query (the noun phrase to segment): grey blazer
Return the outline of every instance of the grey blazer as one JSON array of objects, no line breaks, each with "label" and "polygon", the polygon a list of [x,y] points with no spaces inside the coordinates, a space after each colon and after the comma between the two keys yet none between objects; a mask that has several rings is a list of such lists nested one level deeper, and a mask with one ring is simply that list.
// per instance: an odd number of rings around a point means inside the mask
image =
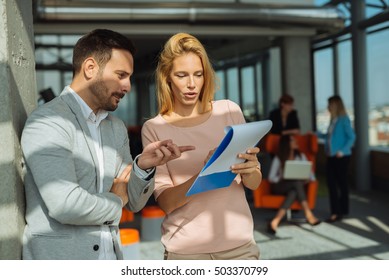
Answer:
[{"label": "grey blazer", "polygon": [[[104,157],[104,172],[103,193],[98,193],[99,176],[97,167],[97,157],[88,127],[79,105],[73,96],[65,89],[59,97],[39,107],[29,116],[22,134],[21,144],[26,164],[25,168],[26,225],[23,238],[23,259],[98,259],[99,251],[101,225],[109,225],[118,259],[123,259],[120,242],[118,225],[121,217],[122,207],[120,198],[109,191],[115,178],[132,160],[130,152],[127,130],[122,121],[110,115],[100,123]],[[154,189],[154,179],[147,181],[139,179],[132,170],[128,185],[129,203],[125,206],[136,213],[143,208]]]}]

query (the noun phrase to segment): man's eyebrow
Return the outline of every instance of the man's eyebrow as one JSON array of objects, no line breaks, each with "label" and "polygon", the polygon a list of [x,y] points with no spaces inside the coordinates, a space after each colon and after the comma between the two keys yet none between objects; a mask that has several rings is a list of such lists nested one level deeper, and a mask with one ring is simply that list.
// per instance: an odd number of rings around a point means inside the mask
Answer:
[{"label": "man's eyebrow", "polygon": [[127,70],[116,70],[115,73],[124,74],[128,75],[132,75],[132,71],[131,73],[126,71]]}]

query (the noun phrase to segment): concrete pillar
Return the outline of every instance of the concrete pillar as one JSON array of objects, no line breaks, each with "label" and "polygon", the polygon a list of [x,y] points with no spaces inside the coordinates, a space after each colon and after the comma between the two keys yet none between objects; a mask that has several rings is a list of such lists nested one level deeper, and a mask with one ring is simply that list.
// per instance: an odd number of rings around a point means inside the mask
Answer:
[{"label": "concrete pillar", "polygon": [[262,78],[266,84],[264,94],[264,114],[265,118],[268,118],[270,111],[278,107],[278,101],[282,93],[282,86],[281,79],[282,75],[281,70],[281,52],[279,47],[276,47],[269,49],[269,53],[268,60],[264,65],[263,70],[263,74],[267,76]]},{"label": "concrete pillar", "polygon": [[0,259],[21,259],[22,235],[25,223],[24,218],[25,203],[22,176],[22,156],[20,146],[20,137],[27,116],[37,105],[37,99],[35,75],[32,5],[30,1],[20,0],[0,0],[0,121],[0,228]]},{"label": "concrete pillar", "polygon": [[369,111],[367,87],[367,62],[366,39],[366,31],[358,27],[358,22],[365,19],[365,1],[351,1],[352,21],[351,29],[352,33],[352,50],[353,72],[354,105],[355,113],[355,121],[354,123],[356,132],[355,155],[355,186],[357,190],[363,191],[367,191],[371,189],[371,172],[369,140]]},{"label": "concrete pillar", "polygon": [[283,88],[283,92],[289,94],[295,98],[295,107],[298,112],[302,133],[313,130],[313,123],[312,114],[313,110],[312,103],[312,92],[311,53],[310,49],[311,45],[310,41],[308,37],[285,37],[283,41],[282,50],[282,56]]}]

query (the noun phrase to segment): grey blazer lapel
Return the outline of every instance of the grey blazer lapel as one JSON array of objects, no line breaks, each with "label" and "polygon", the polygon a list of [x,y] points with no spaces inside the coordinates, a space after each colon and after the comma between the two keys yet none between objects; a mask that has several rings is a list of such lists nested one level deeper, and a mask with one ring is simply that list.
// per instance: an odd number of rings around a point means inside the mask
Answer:
[{"label": "grey blazer lapel", "polygon": [[[81,110],[80,106],[76,100],[72,95],[70,92],[66,90],[62,92],[60,96],[69,107],[70,109],[74,114],[76,118],[76,119],[80,126],[86,142],[90,152],[91,153],[94,164],[94,166],[98,166],[98,160],[94,145],[88,126],[84,117]],[[99,171],[97,167],[96,171],[99,175]]]}]

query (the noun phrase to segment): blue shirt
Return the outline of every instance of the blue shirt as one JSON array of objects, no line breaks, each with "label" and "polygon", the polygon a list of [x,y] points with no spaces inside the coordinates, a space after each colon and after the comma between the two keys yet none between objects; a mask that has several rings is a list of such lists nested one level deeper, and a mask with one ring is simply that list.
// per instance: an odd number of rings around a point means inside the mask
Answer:
[{"label": "blue shirt", "polygon": [[351,150],[354,144],[356,136],[354,131],[351,125],[351,121],[347,115],[343,115],[338,117],[329,127],[327,134],[323,135],[326,137],[320,137],[325,139],[325,151],[327,156],[335,156],[340,151],[343,155],[347,156],[351,155]]}]

